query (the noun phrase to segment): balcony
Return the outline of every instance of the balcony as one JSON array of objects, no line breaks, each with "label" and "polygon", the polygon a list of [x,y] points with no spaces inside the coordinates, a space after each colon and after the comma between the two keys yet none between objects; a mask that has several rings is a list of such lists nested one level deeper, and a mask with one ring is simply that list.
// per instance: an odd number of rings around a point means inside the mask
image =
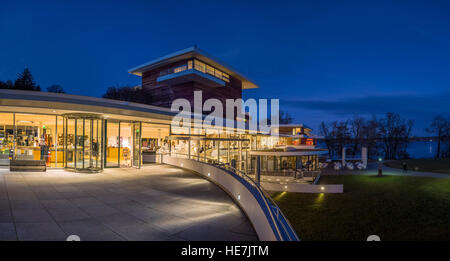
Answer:
[{"label": "balcony", "polygon": [[173,85],[178,84],[189,82],[198,82],[207,86],[212,87],[221,87],[226,85],[226,82],[209,74],[193,69],[187,69],[183,70],[179,70],[178,72],[173,71],[168,73],[158,77],[157,80],[158,83],[164,83]]},{"label": "balcony", "polygon": [[157,83],[177,84],[194,81],[194,82],[198,82],[211,87],[216,87],[225,86],[230,80],[230,76],[226,73],[214,67],[207,64],[196,59],[187,60],[185,64],[162,71],[161,71],[157,79]]}]

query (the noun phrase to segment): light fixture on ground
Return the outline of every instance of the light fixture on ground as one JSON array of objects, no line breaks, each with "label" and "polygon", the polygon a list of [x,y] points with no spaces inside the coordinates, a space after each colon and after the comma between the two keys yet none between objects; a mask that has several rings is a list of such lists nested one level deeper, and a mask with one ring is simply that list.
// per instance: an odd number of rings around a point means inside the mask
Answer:
[{"label": "light fixture on ground", "polygon": [[238,201],[239,200],[240,200],[241,197],[239,193],[237,196]]},{"label": "light fixture on ground", "polygon": [[326,189],[324,188],[326,187],[322,186],[320,188],[322,191]]}]

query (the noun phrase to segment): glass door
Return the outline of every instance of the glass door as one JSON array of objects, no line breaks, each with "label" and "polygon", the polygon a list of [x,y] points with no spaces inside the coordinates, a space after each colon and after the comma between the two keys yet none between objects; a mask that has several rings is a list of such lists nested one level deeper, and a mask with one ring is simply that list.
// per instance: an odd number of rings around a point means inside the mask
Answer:
[{"label": "glass door", "polygon": [[105,160],[105,167],[119,167],[119,122],[114,121],[110,120],[108,120],[104,123],[106,124],[105,135],[106,146],[105,151],[106,155]]},{"label": "glass door", "polygon": [[65,130],[64,130],[66,134],[65,146],[66,152],[65,154],[66,158],[66,163],[65,167],[70,168],[75,168],[75,148],[76,144],[75,140],[75,136],[76,120],[74,119],[66,119]]},{"label": "glass door", "polygon": [[91,134],[92,138],[91,147],[92,168],[101,169],[102,167],[102,152],[101,148],[102,136],[102,121],[100,120],[93,120],[91,130],[92,130]]},{"label": "glass door", "polygon": [[133,123],[133,166],[137,168],[140,168],[141,166],[141,150],[142,144],[141,146],[142,138],[141,139],[142,135],[141,133],[142,129],[141,127],[143,125],[139,122],[137,123]]},{"label": "glass door", "polygon": [[123,167],[131,167],[133,162],[132,163],[133,149],[133,124],[128,122],[120,122],[120,141],[119,158],[120,166]]},{"label": "glass door", "polygon": [[74,169],[77,171],[86,171],[91,172],[100,171],[103,167],[101,160],[102,158],[102,120],[98,119],[84,118],[79,118],[75,119],[71,118],[66,118],[65,128],[64,130],[66,138],[65,141],[65,146],[66,168]]}]

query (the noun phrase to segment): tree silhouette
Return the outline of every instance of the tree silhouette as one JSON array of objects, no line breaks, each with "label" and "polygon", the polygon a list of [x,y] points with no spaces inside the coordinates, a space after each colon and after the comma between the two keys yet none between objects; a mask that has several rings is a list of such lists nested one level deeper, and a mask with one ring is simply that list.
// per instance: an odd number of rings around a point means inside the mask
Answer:
[{"label": "tree silhouette", "polygon": [[63,88],[59,85],[57,84],[53,84],[55,85],[52,85],[47,88],[47,92],[60,93],[66,93]]},{"label": "tree silhouette", "polygon": [[293,121],[293,119],[289,113],[284,111],[280,111],[279,114],[279,123],[282,124],[291,124]]},{"label": "tree silhouette", "polygon": [[116,100],[127,101],[145,104],[152,104],[152,96],[150,91],[146,89],[142,88],[138,88],[129,86],[112,86],[114,87],[109,87],[106,92],[103,96],[103,98],[113,99]]},{"label": "tree silhouette", "polygon": [[429,127],[425,129],[429,133],[437,135],[438,143],[437,142],[437,147],[436,158],[440,158],[442,156],[441,153],[441,143],[446,137],[446,130],[448,130],[450,125],[450,123],[449,119],[443,118],[445,117],[441,115],[437,115],[432,121]]},{"label": "tree silhouette", "polygon": [[14,84],[14,89],[21,90],[40,91],[40,86],[36,85],[36,84],[30,71],[28,68],[25,68],[23,72],[20,74],[18,76]]},{"label": "tree silhouette", "polygon": [[0,82],[0,89],[13,89],[14,87],[14,83],[13,85],[12,81],[9,80],[5,82],[1,81]]}]

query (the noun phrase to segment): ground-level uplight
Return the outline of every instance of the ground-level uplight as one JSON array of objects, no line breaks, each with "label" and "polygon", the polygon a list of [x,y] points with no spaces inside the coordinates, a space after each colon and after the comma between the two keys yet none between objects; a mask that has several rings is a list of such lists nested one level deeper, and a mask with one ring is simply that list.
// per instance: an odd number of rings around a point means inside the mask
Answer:
[{"label": "ground-level uplight", "polygon": [[210,176],[210,173],[206,174],[209,176]]},{"label": "ground-level uplight", "polygon": [[239,193],[237,196],[238,201],[239,200],[240,200],[241,197]]},{"label": "ground-level uplight", "polygon": [[322,186],[320,188],[322,191],[326,189],[324,188],[326,187]]}]

